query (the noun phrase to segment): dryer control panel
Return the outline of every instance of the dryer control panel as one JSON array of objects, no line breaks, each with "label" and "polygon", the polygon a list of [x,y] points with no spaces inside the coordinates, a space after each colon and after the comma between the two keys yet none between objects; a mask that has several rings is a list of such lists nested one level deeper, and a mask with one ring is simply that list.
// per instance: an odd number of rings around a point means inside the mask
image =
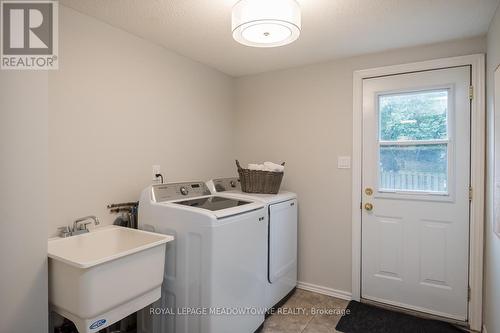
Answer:
[{"label": "dryer control panel", "polygon": [[204,182],[197,182],[175,183],[152,185],[153,199],[156,202],[162,202],[188,198],[198,197],[211,194],[208,188]]},{"label": "dryer control panel", "polygon": [[234,177],[232,178],[224,178],[216,179],[212,180],[216,192],[222,192],[226,191],[237,190],[241,191],[241,186],[240,181],[238,178]]}]

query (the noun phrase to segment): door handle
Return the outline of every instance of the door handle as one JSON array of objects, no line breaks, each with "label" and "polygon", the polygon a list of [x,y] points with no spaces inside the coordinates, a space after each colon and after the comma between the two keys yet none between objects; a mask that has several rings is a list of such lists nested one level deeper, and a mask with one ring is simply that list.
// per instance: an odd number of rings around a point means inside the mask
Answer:
[{"label": "door handle", "polygon": [[364,206],[365,210],[370,211],[374,210],[373,209],[373,204],[369,203],[366,203]]}]

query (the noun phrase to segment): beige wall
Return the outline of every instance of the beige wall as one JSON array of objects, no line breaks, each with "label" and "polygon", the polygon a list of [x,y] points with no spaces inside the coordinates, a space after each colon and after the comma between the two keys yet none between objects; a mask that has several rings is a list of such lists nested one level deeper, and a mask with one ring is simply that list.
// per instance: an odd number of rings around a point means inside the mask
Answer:
[{"label": "beige wall", "polygon": [[49,144],[50,150],[50,212],[49,235],[54,235],[57,226],[68,225],[77,217],[92,214],[99,216],[104,224],[112,223],[114,216],[109,215],[106,209],[108,203],[137,200],[141,190],[151,182],[152,164],[160,164],[163,173],[169,181],[175,181],[199,179],[204,180],[234,172],[233,159],[233,80],[221,73],[168,51],[163,48],[61,5],[60,16],[60,70],[51,72],[49,78],[50,94]]},{"label": "beige wall", "polygon": [[494,156],[500,156],[500,110],[494,110],[494,74],[495,70],[500,64],[500,9],[498,9],[490,27],[487,38],[487,126],[488,132],[487,139],[488,143],[487,174],[486,216],[485,233],[485,265],[484,306],[484,323],[489,333],[496,332],[500,332],[500,319],[499,315],[500,307],[500,239],[493,231],[494,210],[493,199],[493,190],[495,182],[500,182],[500,162]]},{"label": "beige wall", "polygon": [[48,135],[47,131],[48,111],[48,72],[38,71],[9,71],[1,70],[0,76],[0,236],[0,326],[0,332],[5,333],[47,332],[48,295],[47,288],[47,185]]},{"label": "beige wall", "polygon": [[287,162],[284,187],[299,194],[299,280],[328,288],[351,292],[351,171],[337,169],[337,156],[351,155],[352,145],[352,78],[354,70],[453,56],[485,52],[485,38],[475,38],[434,45],[386,52],[240,78],[236,81],[236,154],[244,163],[267,160]]}]

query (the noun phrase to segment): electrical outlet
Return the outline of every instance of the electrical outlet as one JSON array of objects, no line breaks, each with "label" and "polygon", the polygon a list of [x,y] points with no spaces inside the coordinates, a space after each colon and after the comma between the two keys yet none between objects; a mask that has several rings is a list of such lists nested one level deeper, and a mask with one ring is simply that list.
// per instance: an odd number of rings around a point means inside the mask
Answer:
[{"label": "electrical outlet", "polygon": [[157,174],[161,173],[161,166],[159,165],[153,165],[152,168],[152,179],[153,181],[157,181],[156,173]]}]

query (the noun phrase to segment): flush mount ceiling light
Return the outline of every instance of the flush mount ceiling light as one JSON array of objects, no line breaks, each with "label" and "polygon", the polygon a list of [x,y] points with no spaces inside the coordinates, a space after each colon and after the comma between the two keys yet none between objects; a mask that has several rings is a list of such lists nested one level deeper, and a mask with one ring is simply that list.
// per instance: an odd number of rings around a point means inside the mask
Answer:
[{"label": "flush mount ceiling light", "polygon": [[255,47],[276,47],[285,45],[293,42],[299,37],[301,26],[301,18],[300,7],[296,0],[240,0],[234,5],[232,13],[232,26],[233,38],[238,42],[244,45]]}]

